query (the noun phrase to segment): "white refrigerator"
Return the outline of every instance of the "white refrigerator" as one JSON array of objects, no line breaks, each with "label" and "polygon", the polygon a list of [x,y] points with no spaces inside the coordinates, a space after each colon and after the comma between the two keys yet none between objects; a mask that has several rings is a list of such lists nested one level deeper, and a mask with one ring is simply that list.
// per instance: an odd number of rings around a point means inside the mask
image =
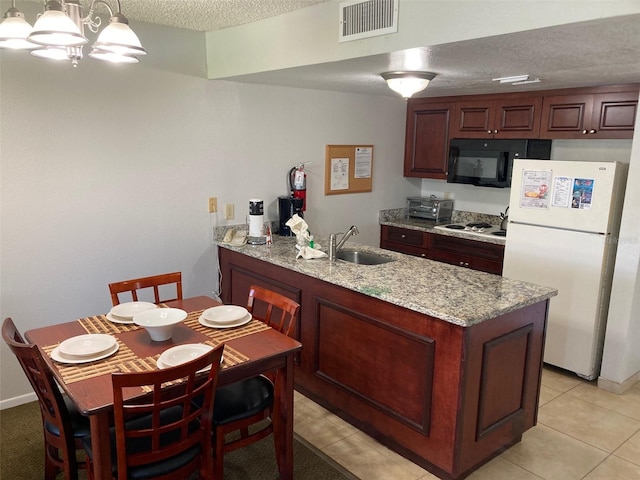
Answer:
[{"label": "white refrigerator", "polygon": [[559,294],[550,300],[543,362],[568,370],[590,380],[599,376],[618,235],[626,178],[626,165],[615,162],[593,162],[516,159],[514,163],[509,208],[503,272],[502,276],[556,288]]}]

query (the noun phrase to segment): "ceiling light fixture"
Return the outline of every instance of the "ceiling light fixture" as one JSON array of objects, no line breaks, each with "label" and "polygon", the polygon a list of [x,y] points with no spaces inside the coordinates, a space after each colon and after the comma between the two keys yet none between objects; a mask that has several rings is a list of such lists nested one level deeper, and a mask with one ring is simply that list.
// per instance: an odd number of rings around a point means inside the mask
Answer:
[{"label": "ceiling light fixture", "polygon": [[394,71],[381,73],[382,78],[386,81],[389,87],[400,94],[405,98],[409,98],[416,93],[424,90],[436,75],[435,73],[418,71]]},{"label": "ceiling light fixture", "polygon": [[147,54],[134,32],[129,28],[127,19],[121,12],[120,0],[114,0],[117,4],[117,14],[105,0],[91,0],[87,15],[83,17],[82,7],[78,0],[50,0],[45,2],[45,11],[39,15],[33,27],[24,19],[24,14],[15,8],[15,0],[12,0],[12,6],[5,14],[5,18],[0,25],[0,48],[31,50],[31,54],[37,57],[70,61],[75,68],[83,55],[82,46],[89,41],[84,35],[84,24],[94,33],[97,33],[102,23],[102,19],[94,14],[96,5],[103,4],[110,13],[110,22],[99,35],[89,56],[96,59],[109,61],[115,63],[138,63],[138,56]]},{"label": "ceiling light fixture", "polygon": [[526,74],[527,75],[518,75],[514,76],[502,77],[492,79],[492,81],[498,81],[502,84],[506,83],[510,83],[513,85],[518,85],[532,83],[539,83],[540,81],[539,77],[534,77],[530,75]]}]

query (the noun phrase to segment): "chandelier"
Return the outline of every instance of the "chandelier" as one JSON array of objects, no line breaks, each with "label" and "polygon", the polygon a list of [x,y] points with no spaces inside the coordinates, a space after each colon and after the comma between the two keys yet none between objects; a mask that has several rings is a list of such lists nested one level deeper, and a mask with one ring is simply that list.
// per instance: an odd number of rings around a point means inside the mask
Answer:
[{"label": "chandelier", "polygon": [[36,57],[68,61],[75,67],[83,56],[83,45],[89,42],[84,35],[84,26],[94,33],[98,32],[102,22],[101,18],[94,15],[97,4],[103,4],[110,13],[110,23],[101,31],[92,47],[89,57],[115,63],[138,63],[138,56],[147,54],[136,35],[129,27],[127,18],[121,13],[120,0],[114,0],[117,4],[117,14],[105,0],[91,0],[87,15],[83,16],[82,7],[78,0],[50,0],[44,2],[45,10],[39,15],[33,27],[24,19],[24,14],[15,7],[15,0],[12,0],[12,7],[4,14],[4,19],[0,25],[0,48],[27,50]]}]

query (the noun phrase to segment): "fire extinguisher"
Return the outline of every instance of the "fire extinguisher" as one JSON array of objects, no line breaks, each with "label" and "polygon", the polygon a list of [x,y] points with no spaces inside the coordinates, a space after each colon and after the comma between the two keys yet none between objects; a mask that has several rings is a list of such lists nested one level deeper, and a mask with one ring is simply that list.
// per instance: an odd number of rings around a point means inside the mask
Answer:
[{"label": "fire extinguisher", "polygon": [[289,182],[291,193],[292,198],[297,198],[302,200],[302,206],[301,210],[304,211],[306,210],[306,174],[304,171],[304,164],[300,164],[289,171]]}]

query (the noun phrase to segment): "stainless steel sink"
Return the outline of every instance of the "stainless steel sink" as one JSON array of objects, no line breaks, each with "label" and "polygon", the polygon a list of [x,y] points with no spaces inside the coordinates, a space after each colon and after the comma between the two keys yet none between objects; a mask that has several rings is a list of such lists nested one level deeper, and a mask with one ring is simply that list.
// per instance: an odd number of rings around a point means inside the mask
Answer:
[{"label": "stainless steel sink", "polygon": [[341,250],[337,252],[336,258],[347,261],[355,264],[366,265],[375,265],[382,264],[394,261],[394,259],[389,257],[384,256],[372,253],[355,251],[347,250]]}]

